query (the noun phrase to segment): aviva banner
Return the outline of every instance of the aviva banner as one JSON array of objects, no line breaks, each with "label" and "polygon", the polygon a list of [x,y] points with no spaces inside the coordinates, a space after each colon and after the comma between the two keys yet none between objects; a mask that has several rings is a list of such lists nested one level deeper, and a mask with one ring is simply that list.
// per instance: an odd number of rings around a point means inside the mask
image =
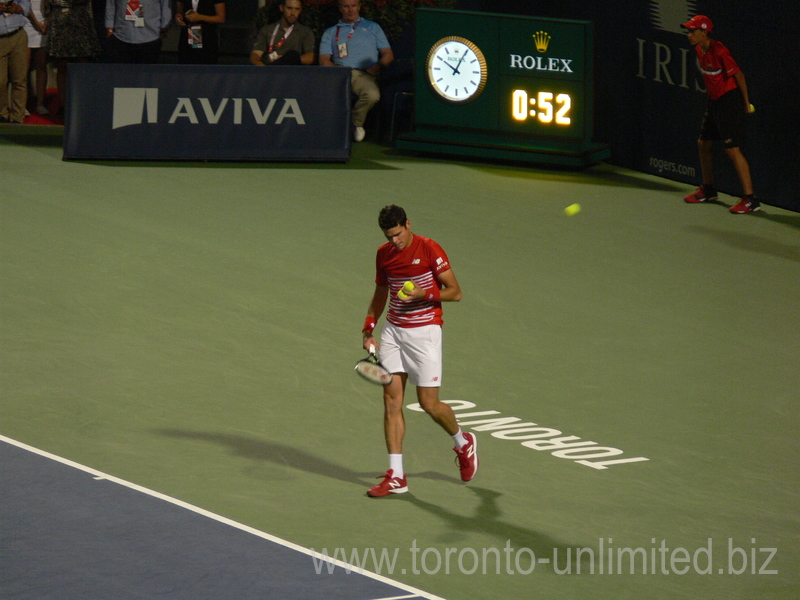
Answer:
[{"label": "aviva banner", "polygon": [[350,70],[318,67],[185,66],[177,65],[70,64],[64,143],[64,159],[121,159],[347,161],[350,154]]}]

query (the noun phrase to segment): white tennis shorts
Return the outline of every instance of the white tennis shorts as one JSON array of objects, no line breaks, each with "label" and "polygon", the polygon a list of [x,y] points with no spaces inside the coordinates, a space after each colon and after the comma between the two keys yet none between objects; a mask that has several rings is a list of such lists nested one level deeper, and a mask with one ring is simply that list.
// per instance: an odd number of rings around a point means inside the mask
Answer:
[{"label": "white tennis shorts", "polygon": [[431,325],[419,327],[405,328],[386,323],[381,330],[380,359],[384,366],[392,373],[408,373],[408,382],[415,386],[426,387],[440,387],[442,375],[442,328],[438,325]]}]

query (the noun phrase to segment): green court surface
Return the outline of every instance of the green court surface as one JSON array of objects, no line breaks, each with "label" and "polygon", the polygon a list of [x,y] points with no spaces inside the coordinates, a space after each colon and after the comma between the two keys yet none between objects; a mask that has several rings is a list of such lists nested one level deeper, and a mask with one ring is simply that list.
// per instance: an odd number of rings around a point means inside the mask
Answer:
[{"label": "green court surface", "polygon": [[[760,215],[732,216],[723,203],[691,206],[680,200],[692,187],[606,165],[575,172],[410,156],[370,144],[356,145],[348,165],[61,162],[60,137],[8,133],[0,134],[0,360],[0,434],[200,507],[302,546],[366,560],[365,568],[449,600],[508,598],[643,600],[798,599],[800,589],[800,215],[769,206]],[[386,468],[380,390],[357,378],[351,367],[362,356],[359,331],[374,287],[374,251],[383,240],[376,214],[389,202],[406,207],[415,232],[438,240],[448,253],[464,293],[461,303],[445,305],[445,373],[441,396],[454,402],[464,428],[477,433],[482,464],[473,483],[460,483],[450,439],[423,413],[408,409],[405,452],[410,494],[373,500],[363,493]],[[568,218],[563,209],[577,201],[583,210]]]}]

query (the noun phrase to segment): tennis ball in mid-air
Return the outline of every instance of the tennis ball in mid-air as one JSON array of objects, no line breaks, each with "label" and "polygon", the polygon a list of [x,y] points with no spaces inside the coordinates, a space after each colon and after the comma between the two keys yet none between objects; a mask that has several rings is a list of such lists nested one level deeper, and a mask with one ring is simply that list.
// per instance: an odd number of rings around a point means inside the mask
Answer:
[{"label": "tennis ball in mid-air", "polygon": [[570,205],[564,209],[564,213],[568,216],[572,216],[580,212],[581,208],[580,204],[576,203]]}]

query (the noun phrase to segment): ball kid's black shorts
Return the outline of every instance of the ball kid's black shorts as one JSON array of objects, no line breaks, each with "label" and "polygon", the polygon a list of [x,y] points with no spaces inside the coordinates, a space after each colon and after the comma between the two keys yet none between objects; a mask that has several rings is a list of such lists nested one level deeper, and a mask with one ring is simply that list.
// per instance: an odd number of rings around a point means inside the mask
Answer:
[{"label": "ball kid's black shorts", "polygon": [[708,99],[706,110],[703,119],[700,136],[700,140],[721,140],[726,148],[740,147],[745,142],[745,118],[746,114],[743,96],[739,88],[735,88],[716,100]]}]

